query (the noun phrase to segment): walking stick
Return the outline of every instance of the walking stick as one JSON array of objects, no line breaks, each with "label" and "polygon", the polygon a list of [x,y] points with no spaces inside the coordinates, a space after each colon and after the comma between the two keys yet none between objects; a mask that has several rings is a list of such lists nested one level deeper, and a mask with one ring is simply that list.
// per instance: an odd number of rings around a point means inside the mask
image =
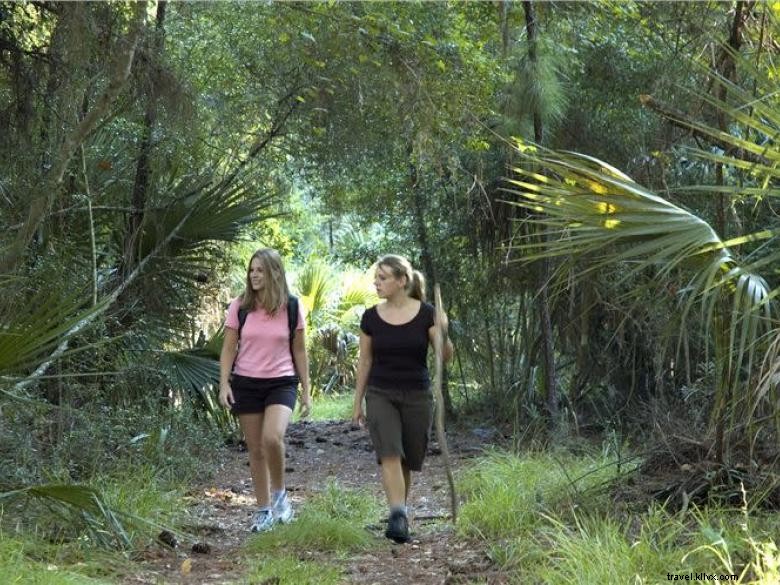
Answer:
[{"label": "walking stick", "polygon": [[437,437],[444,461],[449,486],[451,511],[453,524],[457,523],[457,497],[455,486],[444,429],[444,405],[442,389],[443,371],[443,335],[442,322],[444,314],[440,288],[438,284],[434,286],[435,317],[434,342],[435,362],[434,391],[436,402],[436,414],[435,418]]}]

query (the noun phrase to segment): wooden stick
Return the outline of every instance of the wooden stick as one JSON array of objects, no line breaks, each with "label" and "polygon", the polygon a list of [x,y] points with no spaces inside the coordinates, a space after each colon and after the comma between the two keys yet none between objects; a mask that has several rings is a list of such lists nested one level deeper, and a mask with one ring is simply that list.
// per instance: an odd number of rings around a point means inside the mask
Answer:
[{"label": "wooden stick", "polygon": [[435,316],[434,342],[435,362],[434,391],[436,403],[436,415],[435,419],[437,436],[444,461],[449,487],[452,520],[453,524],[457,524],[457,497],[444,428],[444,403],[442,390],[443,370],[443,330],[442,323],[444,314],[440,288],[438,284],[434,288]]}]

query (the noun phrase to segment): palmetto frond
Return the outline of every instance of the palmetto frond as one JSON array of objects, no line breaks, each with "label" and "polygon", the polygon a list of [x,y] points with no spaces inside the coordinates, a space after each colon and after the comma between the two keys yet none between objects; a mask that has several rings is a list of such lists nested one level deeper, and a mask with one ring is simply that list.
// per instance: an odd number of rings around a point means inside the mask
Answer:
[{"label": "palmetto frond", "polygon": [[296,285],[311,322],[316,322],[318,315],[327,309],[330,296],[334,288],[333,273],[329,265],[321,261],[313,260],[304,265],[297,276]]},{"label": "palmetto frond", "polygon": [[235,184],[228,186],[212,186],[205,178],[199,181],[187,180],[175,188],[176,201],[160,216],[150,221],[144,233],[142,251],[153,249],[159,239],[160,234],[167,234],[184,219],[176,238],[169,247],[170,252],[175,253],[209,241],[235,241],[246,226],[271,215],[270,208],[273,200],[271,195],[256,195],[250,187],[253,177],[241,175]]},{"label": "palmetto frond", "polygon": [[[719,357],[719,392],[713,414],[718,417],[728,395],[739,401],[737,388],[751,373],[757,339],[770,327],[770,301],[772,294],[763,278],[747,269],[728,248],[753,239],[772,237],[772,233],[768,231],[725,243],[706,221],[637,184],[620,171],[596,159],[575,153],[556,153],[533,145],[519,144],[518,152],[524,164],[515,169],[516,178],[511,180],[517,200],[515,204],[529,210],[531,218],[527,221],[540,225],[546,237],[527,236],[518,246],[529,259],[564,256],[589,258],[597,268],[621,266],[629,274],[655,266],[660,278],[667,278],[673,270],[690,275],[687,300],[682,309],[683,322],[694,303],[699,301],[706,326],[715,336],[716,353]],[[756,395],[748,395],[747,403],[736,409],[747,416],[756,410]]]},{"label": "palmetto frond", "polygon": [[89,486],[81,485],[47,484],[23,487],[0,492],[0,501],[17,498],[32,498],[54,507],[60,513],[71,514],[79,518],[97,541],[109,546],[114,545],[125,547],[130,544],[129,532],[121,519],[122,513],[112,509],[106,504],[101,494],[95,489]]},{"label": "palmetto frond", "polygon": [[365,308],[373,305],[377,303],[379,299],[371,286],[371,277],[365,273],[361,272],[345,273],[343,277],[341,291],[335,317],[341,322],[342,326],[348,325],[352,319],[356,318],[357,314]]},{"label": "palmetto frond", "polygon": [[[220,405],[217,398],[220,372],[219,353],[214,354],[208,343],[205,347],[192,350],[163,352],[159,364],[161,371],[167,375],[174,387],[183,391],[198,407],[207,417],[209,421],[225,434],[229,434],[236,430],[236,421],[225,408]],[[222,339],[221,331],[214,337]]]},{"label": "palmetto frond", "polygon": [[[18,376],[22,370],[37,365],[45,354],[58,344],[63,335],[84,320],[105,308],[102,302],[93,307],[84,308],[84,294],[77,294],[64,298],[59,297],[39,298],[29,304],[19,301],[14,308],[13,315],[8,314],[0,328],[0,376]],[[5,294],[14,296],[7,289]],[[13,298],[5,298],[13,302]]]}]

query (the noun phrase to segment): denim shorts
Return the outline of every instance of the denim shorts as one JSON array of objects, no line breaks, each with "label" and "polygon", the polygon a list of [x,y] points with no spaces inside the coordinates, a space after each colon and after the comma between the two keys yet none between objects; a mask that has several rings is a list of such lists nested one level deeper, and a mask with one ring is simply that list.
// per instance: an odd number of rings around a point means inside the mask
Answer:
[{"label": "denim shorts", "polygon": [[378,462],[384,457],[399,456],[406,467],[413,471],[420,471],[426,454],[433,421],[433,398],[430,390],[412,389],[387,389],[368,385],[366,393],[366,414],[367,424]]},{"label": "denim shorts", "polygon": [[286,376],[275,378],[256,378],[231,374],[230,383],[234,399],[231,411],[234,415],[264,412],[266,407],[275,404],[285,405],[294,411],[296,399],[298,380],[297,376]]}]

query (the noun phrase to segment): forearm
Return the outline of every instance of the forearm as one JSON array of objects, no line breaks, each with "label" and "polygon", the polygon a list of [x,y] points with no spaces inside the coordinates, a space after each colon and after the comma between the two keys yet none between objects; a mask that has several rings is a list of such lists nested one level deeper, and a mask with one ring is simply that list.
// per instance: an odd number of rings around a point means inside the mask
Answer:
[{"label": "forearm", "polygon": [[298,376],[304,395],[310,395],[310,379],[308,355],[305,349],[298,349],[294,353],[296,372]]},{"label": "forearm", "polygon": [[365,395],[368,378],[371,366],[371,362],[370,358],[362,358],[359,360],[356,377],[356,382],[355,403],[357,404],[361,403]]},{"label": "forearm", "polygon": [[444,362],[449,362],[452,358],[454,354],[454,347],[450,338],[446,336],[443,346],[443,350],[442,357]]},{"label": "forearm", "polygon": [[237,352],[237,348],[224,344],[220,356],[220,383],[227,383],[229,379],[236,356]]}]

